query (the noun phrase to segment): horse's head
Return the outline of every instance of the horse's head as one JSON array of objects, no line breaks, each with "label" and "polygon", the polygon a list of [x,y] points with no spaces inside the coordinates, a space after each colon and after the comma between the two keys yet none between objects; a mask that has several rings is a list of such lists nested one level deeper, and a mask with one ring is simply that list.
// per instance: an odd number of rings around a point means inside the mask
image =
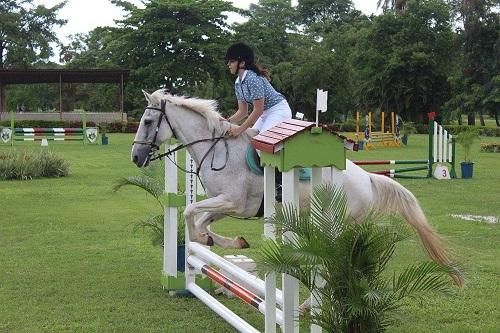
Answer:
[{"label": "horse's head", "polygon": [[169,103],[163,98],[164,94],[163,90],[158,90],[152,94],[143,91],[145,97],[148,103],[140,122],[132,147],[131,156],[132,161],[139,167],[145,167],[149,164],[151,155],[159,148],[158,147],[168,139],[174,136],[173,129],[166,114],[166,109]]}]

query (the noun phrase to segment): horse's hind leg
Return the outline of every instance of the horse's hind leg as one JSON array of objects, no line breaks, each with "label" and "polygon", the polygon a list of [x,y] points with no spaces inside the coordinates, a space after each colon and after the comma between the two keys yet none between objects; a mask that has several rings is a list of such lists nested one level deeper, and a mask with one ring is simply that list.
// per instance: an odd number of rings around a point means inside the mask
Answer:
[{"label": "horse's hind leg", "polygon": [[[231,247],[232,240],[226,239],[216,234],[212,233],[207,230],[208,225],[216,220],[212,217],[220,215],[219,219],[226,213],[234,213],[235,209],[234,203],[225,199],[223,195],[219,195],[219,196],[203,200],[189,205],[185,208],[184,215],[189,234],[190,240],[206,245],[212,245],[216,243],[221,246],[226,247]],[[211,213],[209,214],[204,214],[195,225],[195,216],[201,213]]]},{"label": "horse's hind leg", "polygon": [[225,217],[224,214],[208,212],[203,214],[196,222],[196,230],[199,230],[202,234],[205,233],[209,235],[212,239],[214,243],[223,248],[248,248],[249,246],[246,240],[242,237],[230,238],[219,235],[212,231],[208,230],[208,226],[212,223]]}]

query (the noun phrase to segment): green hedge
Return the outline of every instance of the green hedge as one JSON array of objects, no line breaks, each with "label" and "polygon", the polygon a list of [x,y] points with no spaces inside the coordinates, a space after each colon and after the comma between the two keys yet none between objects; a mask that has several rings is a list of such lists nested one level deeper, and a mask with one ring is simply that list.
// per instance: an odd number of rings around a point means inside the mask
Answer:
[{"label": "green hedge", "polygon": [[[345,123],[337,123],[330,126],[334,131],[341,132],[356,132],[356,126],[354,121],[349,121]],[[500,137],[500,127],[479,127],[478,125],[480,135],[483,136],[496,137]],[[466,125],[445,125],[443,126],[450,134],[455,135],[469,127]],[[417,134],[428,134],[428,124],[412,124]],[[364,125],[362,128],[361,125],[359,129],[362,133],[364,130]]]},{"label": "green hedge", "polygon": [[69,171],[69,165],[65,160],[58,156],[54,152],[43,149],[37,152],[11,150],[3,152],[0,152],[0,180],[14,180],[12,179],[26,180],[45,177],[60,177],[68,175]]},{"label": "green hedge", "polygon": [[[56,127],[61,128],[82,128],[83,124],[82,121],[74,121],[56,120],[52,121],[42,120],[19,120],[15,122],[15,127],[25,127],[29,128],[33,127],[48,128]],[[105,132],[112,133],[136,133],[139,122],[132,121],[126,122],[122,122],[118,121],[116,122],[112,122],[105,125],[101,124],[99,126],[101,133],[105,127]],[[0,121],[0,127],[10,127],[10,121]],[[94,127],[96,126],[95,122],[89,121],[87,123],[87,127]]]},{"label": "green hedge", "polygon": [[[476,126],[479,130],[479,134],[482,136],[496,137],[500,137],[500,127]],[[443,128],[447,130],[450,134],[455,135],[467,129],[470,126],[464,125],[443,125]],[[428,124],[415,124],[415,127],[418,133],[423,134],[428,134]]]},{"label": "green hedge", "polygon": [[480,147],[480,151],[483,152],[496,152],[500,153],[500,143],[481,143]]},{"label": "green hedge", "polygon": [[[75,127],[82,128],[82,121],[58,121],[24,120],[20,120],[15,123],[16,127]],[[110,133],[135,133],[139,125],[139,122],[135,121],[122,122],[119,121],[106,124],[104,131]],[[355,121],[348,120],[346,123],[337,123],[330,126],[331,129],[338,132],[356,132],[356,126]],[[500,137],[500,127],[478,127],[481,136]],[[466,125],[445,125],[443,126],[450,134],[455,135],[469,127]],[[423,134],[428,134],[428,124],[414,124],[416,133]],[[6,121],[0,121],[0,127],[10,127],[10,122]],[[88,127],[94,127],[95,123],[90,121],[86,123]],[[100,124],[100,131],[103,132],[103,126]],[[364,132],[364,127],[360,127],[360,131]]]},{"label": "green hedge", "polygon": [[[83,124],[82,120],[76,121],[54,120],[16,120],[15,123],[15,127],[26,127],[28,128],[32,127],[49,128],[55,127],[56,128],[82,128]],[[0,127],[10,127],[10,121],[0,121]],[[87,121],[87,127],[94,127],[97,125],[91,121]]]}]

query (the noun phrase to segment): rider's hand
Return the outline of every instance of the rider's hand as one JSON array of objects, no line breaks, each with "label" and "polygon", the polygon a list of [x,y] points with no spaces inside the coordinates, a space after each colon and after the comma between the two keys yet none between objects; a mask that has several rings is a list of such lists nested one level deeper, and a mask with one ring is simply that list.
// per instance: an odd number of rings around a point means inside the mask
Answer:
[{"label": "rider's hand", "polygon": [[240,126],[233,125],[228,131],[227,134],[230,136],[236,137],[240,135],[245,129]]}]

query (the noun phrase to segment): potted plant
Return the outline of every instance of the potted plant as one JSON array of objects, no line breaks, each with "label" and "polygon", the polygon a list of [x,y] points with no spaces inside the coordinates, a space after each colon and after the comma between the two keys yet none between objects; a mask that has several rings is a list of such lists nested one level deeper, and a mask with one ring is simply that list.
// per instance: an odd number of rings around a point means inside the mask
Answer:
[{"label": "potted plant", "polygon": [[99,125],[101,134],[101,141],[102,145],[107,145],[109,141],[108,140],[107,132],[108,132],[107,124],[105,123],[103,123]]},{"label": "potted plant", "polygon": [[[423,297],[432,292],[448,294],[452,290],[448,274],[461,274],[453,264],[445,267],[431,261],[415,263],[395,272],[387,272],[394,267],[389,264],[399,244],[411,236],[403,226],[387,223],[381,224],[378,216],[372,213],[353,223],[347,214],[345,192],[330,184],[315,187],[307,210],[301,211],[292,205],[284,205],[276,206],[276,213],[266,221],[275,225],[279,233],[286,231],[293,232],[295,241],[287,243],[273,240],[266,241],[261,250],[260,267],[262,271],[289,274],[297,279],[318,298],[321,311],[311,312],[309,316],[311,322],[322,327],[324,332],[344,332],[349,333],[372,332],[382,332],[396,319],[392,316],[397,310],[405,305],[404,300],[411,297]],[[321,288],[316,287],[318,279],[323,282]],[[305,303],[301,310],[307,311],[309,304]]]},{"label": "potted plant", "polygon": [[479,133],[477,128],[473,127],[466,127],[468,128],[462,131],[455,137],[455,141],[461,146],[463,147],[464,151],[464,161],[461,162],[461,166],[462,178],[472,178],[473,172],[473,163],[471,160],[471,149],[472,145],[479,137]]},{"label": "potted plant", "polygon": [[410,134],[413,134],[417,131],[413,122],[407,122],[403,124],[401,142],[405,145],[409,144],[408,143],[408,138]]}]

